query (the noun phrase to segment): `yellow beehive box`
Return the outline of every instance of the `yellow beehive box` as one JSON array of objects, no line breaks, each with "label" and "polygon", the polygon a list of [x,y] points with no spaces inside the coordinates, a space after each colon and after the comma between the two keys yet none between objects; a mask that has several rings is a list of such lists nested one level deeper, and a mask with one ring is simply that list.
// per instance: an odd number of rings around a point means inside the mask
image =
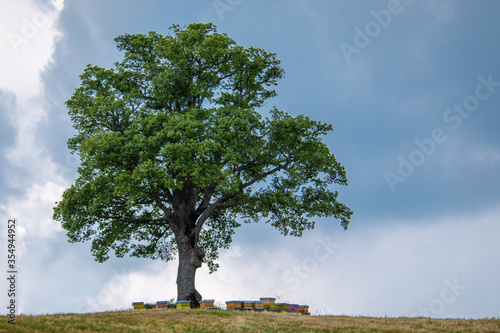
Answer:
[{"label": "yellow beehive box", "polygon": [[227,310],[241,310],[242,308],[242,301],[240,300],[232,300],[230,301],[226,301],[226,306]]},{"label": "yellow beehive box", "polygon": [[276,310],[279,311],[283,311],[288,312],[289,310],[289,304],[287,303],[276,303],[275,306],[276,306]]},{"label": "yellow beehive box", "polygon": [[258,311],[264,311],[264,302],[262,301],[254,301],[253,300],[252,305],[253,310]]},{"label": "yellow beehive box", "polygon": [[250,300],[244,300],[242,304],[243,310],[253,310],[253,302]]},{"label": "yellow beehive box", "polygon": [[276,298],[268,297],[263,297],[259,299],[261,300],[259,301],[263,301],[264,304],[263,305],[265,310],[270,311],[274,311],[275,309],[275,302]]},{"label": "yellow beehive box", "polygon": [[144,309],[144,302],[133,302],[132,305],[134,310],[140,310]]},{"label": "yellow beehive box", "polygon": [[188,300],[181,300],[176,302],[176,309],[190,309],[190,301]]},{"label": "yellow beehive box", "polygon": [[214,304],[214,300],[213,299],[211,300],[204,300],[200,301],[200,308],[203,309],[213,309],[215,308]]},{"label": "yellow beehive box", "polygon": [[303,314],[307,315],[311,314],[308,312],[309,306],[307,305],[299,305],[298,311]]}]

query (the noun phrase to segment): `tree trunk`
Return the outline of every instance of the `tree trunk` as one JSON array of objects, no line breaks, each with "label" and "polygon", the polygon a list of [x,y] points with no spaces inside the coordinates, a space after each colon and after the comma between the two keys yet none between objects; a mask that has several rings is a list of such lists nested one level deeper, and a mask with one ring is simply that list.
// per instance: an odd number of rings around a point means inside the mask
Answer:
[{"label": "tree trunk", "polygon": [[179,262],[177,280],[177,296],[178,300],[189,300],[191,303],[191,308],[198,308],[202,298],[195,288],[195,275],[196,271],[202,264],[205,254],[202,249],[197,246],[192,238],[188,237],[184,237],[177,239]]}]

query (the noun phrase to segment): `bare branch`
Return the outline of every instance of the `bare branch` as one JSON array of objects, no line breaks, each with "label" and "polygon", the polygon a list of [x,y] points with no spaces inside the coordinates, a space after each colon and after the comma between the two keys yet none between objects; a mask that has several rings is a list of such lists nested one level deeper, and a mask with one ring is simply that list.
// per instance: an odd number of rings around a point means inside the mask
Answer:
[{"label": "bare branch", "polygon": [[239,185],[239,189],[240,191],[247,187],[248,187],[261,180],[272,174],[277,172],[281,170],[285,170],[288,167],[292,160],[293,159],[289,156],[284,164],[282,164],[274,168],[255,177],[251,180],[245,183],[243,183]]}]

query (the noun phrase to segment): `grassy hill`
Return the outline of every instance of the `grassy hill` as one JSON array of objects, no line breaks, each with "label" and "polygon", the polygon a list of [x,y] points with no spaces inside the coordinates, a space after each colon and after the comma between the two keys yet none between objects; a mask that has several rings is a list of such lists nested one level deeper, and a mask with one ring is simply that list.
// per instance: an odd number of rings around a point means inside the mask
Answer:
[{"label": "grassy hill", "polygon": [[17,316],[15,325],[8,324],[8,318],[4,316],[0,318],[0,332],[500,332],[500,319],[465,320],[461,319],[401,318],[385,318],[330,316],[306,316],[294,313],[243,312],[239,311],[207,310],[169,310],[122,311],[84,314],[63,314],[36,316]]}]

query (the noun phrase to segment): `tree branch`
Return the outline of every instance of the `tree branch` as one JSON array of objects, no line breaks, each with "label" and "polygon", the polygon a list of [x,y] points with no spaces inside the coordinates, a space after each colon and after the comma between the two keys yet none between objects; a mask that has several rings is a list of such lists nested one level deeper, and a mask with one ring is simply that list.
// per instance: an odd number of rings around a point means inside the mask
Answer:
[{"label": "tree branch", "polygon": [[253,178],[253,179],[245,183],[240,184],[238,188],[239,188],[240,191],[247,187],[248,187],[259,181],[272,174],[285,169],[288,167],[292,160],[291,156],[289,156],[284,164],[278,166]]},{"label": "tree branch", "polygon": [[[235,193],[227,193],[221,197],[214,203],[208,206],[199,217],[197,220],[195,228],[195,236],[197,240],[202,227],[204,223],[213,213],[216,209],[221,208],[227,208],[239,206],[239,202],[226,202],[235,196]],[[292,157],[289,156],[286,162],[274,168],[255,177],[251,180],[245,183],[240,184],[238,188],[238,194],[244,189],[248,187],[270,175],[279,171],[287,168],[292,161]]]},{"label": "tree branch", "polygon": [[[124,222],[130,224],[138,224],[153,225],[164,226],[168,226],[169,218],[149,219],[140,218],[136,219],[128,219],[120,216],[114,215],[110,215],[108,216],[102,216],[102,218],[110,219],[115,221]],[[168,223],[163,223],[166,222]]]},{"label": "tree branch", "polygon": [[216,202],[212,204],[206,209],[203,212],[199,217],[196,223],[194,231],[195,241],[198,242],[198,238],[204,223],[213,213],[216,209],[221,208],[227,208],[239,206],[239,202],[224,202],[235,196],[232,194],[227,194],[220,198]]},{"label": "tree branch", "polygon": [[207,186],[202,202],[201,202],[196,210],[197,212],[201,213],[209,206],[211,198],[215,192],[217,184],[213,183],[212,183]]},{"label": "tree branch", "polygon": [[[136,219],[127,221],[130,223],[137,224],[144,224],[155,225],[168,226],[169,219],[165,218],[160,218],[158,219]],[[168,222],[166,223],[157,223],[159,222]]]},{"label": "tree branch", "polygon": [[170,209],[163,204],[158,195],[158,193],[154,192],[156,193],[151,193],[151,197],[155,200],[155,202],[158,206],[166,215],[169,222],[173,221],[173,215]]}]

